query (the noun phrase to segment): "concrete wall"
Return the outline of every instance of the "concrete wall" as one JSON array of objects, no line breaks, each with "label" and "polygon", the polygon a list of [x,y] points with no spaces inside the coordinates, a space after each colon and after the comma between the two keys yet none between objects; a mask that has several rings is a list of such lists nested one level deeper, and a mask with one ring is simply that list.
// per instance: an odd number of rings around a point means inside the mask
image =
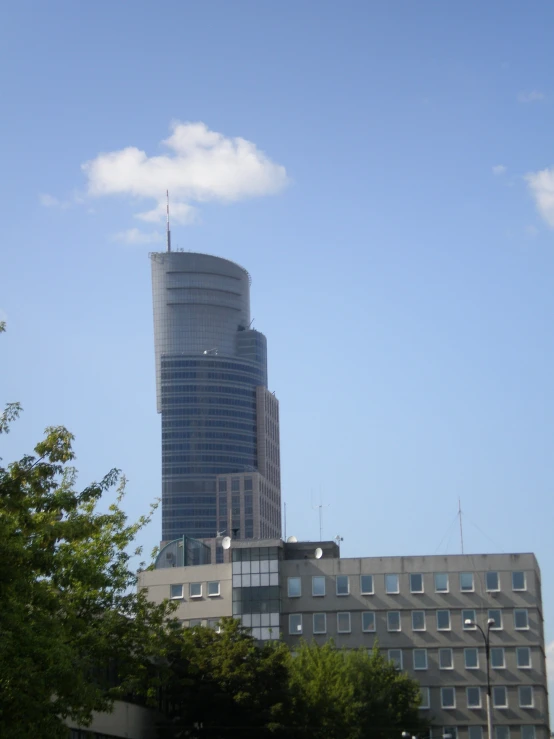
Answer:
[{"label": "concrete wall", "polygon": [[[80,727],[72,721],[67,721],[68,726],[73,729],[80,729],[84,732],[94,732],[112,737],[124,737],[128,739],[156,739],[157,735],[156,728],[156,723],[160,716],[156,711],[129,703],[115,701],[113,713],[94,713],[92,725],[85,727]],[[90,734],[83,733],[83,736],[94,736],[94,733]]]},{"label": "concrete wall", "polygon": [[[178,609],[174,615],[184,621],[200,619],[204,620],[213,619],[232,615],[232,584],[231,563],[187,567],[180,567],[140,572],[138,588],[148,588],[148,596],[151,601],[158,603],[170,598],[170,585],[175,584],[184,584],[184,598],[177,599]],[[190,598],[189,593],[189,583],[202,583],[202,596],[198,598]],[[207,582],[220,582],[220,596],[208,596]]]}]

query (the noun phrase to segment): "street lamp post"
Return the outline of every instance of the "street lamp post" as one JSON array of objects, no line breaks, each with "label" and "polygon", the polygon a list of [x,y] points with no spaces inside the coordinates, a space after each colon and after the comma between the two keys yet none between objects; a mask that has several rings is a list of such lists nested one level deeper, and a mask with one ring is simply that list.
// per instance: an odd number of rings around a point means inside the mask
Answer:
[{"label": "street lamp post", "polygon": [[469,618],[464,621],[464,625],[475,627],[480,631],[483,637],[485,645],[487,680],[487,721],[488,739],[493,739],[492,710],[491,686],[490,679],[490,629],[495,623],[494,619],[489,618],[487,622],[487,628],[486,633],[479,624]]}]

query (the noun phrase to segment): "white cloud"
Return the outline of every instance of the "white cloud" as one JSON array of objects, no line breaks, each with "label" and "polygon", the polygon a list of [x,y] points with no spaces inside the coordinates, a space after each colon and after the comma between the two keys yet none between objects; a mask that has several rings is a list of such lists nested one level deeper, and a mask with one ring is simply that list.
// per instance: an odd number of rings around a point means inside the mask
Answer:
[{"label": "white cloud", "polygon": [[116,233],[112,236],[112,240],[127,244],[147,244],[158,243],[163,240],[162,234],[158,232],[152,232],[148,233],[140,231],[138,228],[133,228]]},{"label": "white cloud", "polygon": [[520,92],[518,96],[518,101],[522,103],[537,102],[545,99],[545,94],[537,90],[533,90],[526,92]]},{"label": "white cloud", "polygon": [[503,165],[495,165],[492,167],[492,171],[495,176],[500,176],[506,173],[507,169],[507,167]]},{"label": "white cloud", "polygon": [[47,193],[39,194],[39,201],[42,206],[52,208],[68,209],[71,205],[71,202],[61,200]]},{"label": "white cloud", "polygon": [[[170,207],[171,221],[186,224],[194,223],[197,219],[197,209],[192,206],[182,202],[171,202]],[[136,214],[135,217],[146,222],[158,222],[166,217],[166,201],[160,201],[152,210]]]},{"label": "white cloud", "polygon": [[547,224],[554,229],[554,167],[536,172],[529,173],[525,175],[525,179],[534,198],[537,209]]},{"label": "white cloud", "polygon": [[158,156],[148,156],[145,151],[132,147],[101,154],[81,166],[87,178],[88,194],[95,197],[121,194],[141,198],[154,199],[156,206],[135,216],[147,222],[160,222],[165,216],[165,190],[170,192],[172,217],[185,223],[194,219],[194,208],[189,204],[211,201],[230,202],[278,193],[289,183],[285,167],[273,162],[251,142],[239,137],[229,138],[220,133],[210,131],[204,123],[188,123],[174,122],[170,137],[161,143],[170,151]]}]

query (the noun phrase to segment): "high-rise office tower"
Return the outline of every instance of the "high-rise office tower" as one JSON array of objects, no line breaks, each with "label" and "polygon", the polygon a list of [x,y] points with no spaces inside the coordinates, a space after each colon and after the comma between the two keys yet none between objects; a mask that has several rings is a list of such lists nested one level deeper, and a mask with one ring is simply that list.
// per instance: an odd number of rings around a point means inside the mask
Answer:
[{"label": "high-rise office tower", "polygon": [[267,388],[267,353],[265,335],[251,328],[249,291],[251,279],[247,271],[229,260],[203,254],[169,251],[151,254],[153,294],[157,405],[162,421],[162,540],[167,541],[185,535],[197,538],[214,538],[219,531],[238,538],[280,537],[281,532],[279,424],[278,400]]}]

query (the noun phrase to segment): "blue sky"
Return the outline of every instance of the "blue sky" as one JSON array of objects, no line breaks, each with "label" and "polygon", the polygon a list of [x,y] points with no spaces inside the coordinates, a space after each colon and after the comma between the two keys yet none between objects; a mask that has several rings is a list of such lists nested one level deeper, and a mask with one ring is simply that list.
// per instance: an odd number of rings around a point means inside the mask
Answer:
[{"label": "blue sky", "polygon": [[[461,497],[466,551],[535,551],[542,567],[547,640],[554,642],[553,488],[554,356],[552,337],[554,254],[554,89],[553,4],[546,2],[439,3],[295,2],[37,3],[24,0],[5,8],[0,41],[7,63],[0,68],[2,142],[0,311],[10,330],[1,338],[1,401],[20,400],[26,412],[1,447],[5,461],[31,449],[46,425],[63,424],[74,432],[82,484],[118,466],[129,476],[128,511],[138,517],[160,493],[160,422],[155,406],[149,251],[162,248],[163,223],[154,212],[177,157],[200,152],[197,175],[175,180],[174,246],[229,257],[251,271],[254,325],[268,336],[271,387],[280,399],[283,487],[288,514],[287,533],[314,540],[318,535],[317,502],[324,502],[323,536],[342,535],[344,556],[460,552],[455,516]],[[181,151],[162,143],[177,132],[197,132]],[[158,542],[160,513],[143,538],[148,550]],[[136,173],[120,153],[134,146]],[[153,176],[151,157],[162,167]]]}]

